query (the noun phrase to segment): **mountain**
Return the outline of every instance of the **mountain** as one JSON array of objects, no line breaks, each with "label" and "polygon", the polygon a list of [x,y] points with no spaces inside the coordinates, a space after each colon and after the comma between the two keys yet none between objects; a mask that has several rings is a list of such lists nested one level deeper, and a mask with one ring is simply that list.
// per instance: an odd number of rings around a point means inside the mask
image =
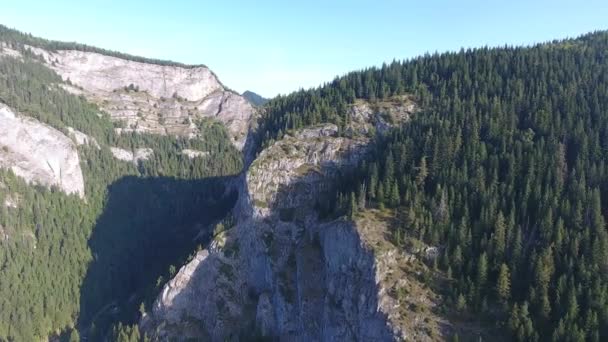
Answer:
[{"label": "mountain", "polygon": [[136,57],[79,44],[48,41],[0,27],[0,280],[0,340],[82,339],[95,341],[240,340],[371,340],[514,340],[518,341],[579,340],[598,341],[608,339],[608,234],[606,227],[608,124],[608,33],[603,32],[527,47],[484,48],[429,55],[350,73],[319,87],[271,99],[257,110],[245,98],[228,90],[208,68]]},{"label": "mountain", "polygon": [[477,49],[427,56],[348,74],[324,86],[271,100],[265,107],[256,135],[259,153],[241,180],[239,199],[230,223],[218,225],[212,244],[197,254],[166,286],[139,326],[159,340],[179,336],[216,340],[254,331],[261,336],[283,340],[442,340],[456,337],[519,340],[602,340],[606,337],[607,297],[608,238],[605,221],[605,152],[608,106],[606,84],[608,33],[599,32],[576,38],[523,48]]},{"label": "mountain", "polygon": [[[212,117],[224,124],[227,128],[233,142],[237,148],[243,148],[253,109],[244,98],[224,87],[214,73],[203,65],[197,66],[182,65],[178,63],[150,60],[94,48],[83,45],[57,42],[35,39],[6,28],[1,28],[0,35],[4,41],[4,54],[14,57],[18,57],[25,53],[33,56],[46,67],[58,75],[64,83],[58,85],[71,94],[85,97],[87,101],[96,105],[109,116],[112,121],[121,123],[120,132],[133,132],[165,135],[196,136],[199,132],[195,122],[201,118]],[[11,48],[16,44],[18,49]]]},{"label": "mountain", "polygon": [[79,332],[83,339],[98,340],[107,335],[116,322],[131,323],[137,321],[139,305],[154,298],[158,286],[171,276],[170,265],[180,266],[204,239],[196,238],[208,225],[224,216],[234,204],[235,197],[229,186],[231,178],[240,172],[250,124],[254,122],[254,108],[242,97],[225,88],[214,73],[204,66],[191,66],[136,57],[71,43],[51,42],[0,26],[0,261],[3,265],[0,274],[0,340],[30,341]]},{"label": "mountain", "polygon": [[269,101],[265,98],[261,96],[256,93],[247,90],[240,95],[242,96],[249,101],[252,105],[257,106],[262,106]]}]

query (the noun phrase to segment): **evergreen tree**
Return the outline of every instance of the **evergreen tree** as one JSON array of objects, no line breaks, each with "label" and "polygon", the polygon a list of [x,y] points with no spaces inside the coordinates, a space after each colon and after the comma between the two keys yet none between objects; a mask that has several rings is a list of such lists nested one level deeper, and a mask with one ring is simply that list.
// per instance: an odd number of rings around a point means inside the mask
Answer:
[{"label": "evergreen tree", "polygon": [[477,264],[476,285],[479,293],[481,294],[485,288],[486,283],[487,279],[488,266],[486,254],[482,253],[479,259]]},{"label": "evergreen tree", "polygon": [[499,275],[497,280],[496,289],[497,296],[501,303],[506,304],[510,296],[510,275],[509,270],[507,265],[503,263],[500,268]]},{"label": "evergreen tree", "polygon": [[426,157],[423,156],[420,161],[420,163],[418,169],[418,174],[416,180],[416,184],[417,182],[418,186],[423,186],[426,179],[428,175],[428,168],[427,166]]},{"label": "evergreen tree", "polygon": [[496,221],[494,229],[493,240],[493,249],[495,257],[495,261],[498,263],[501,262],[504,256],[506,247],[506,229],[505,220],[502,212],[499,212]]}]

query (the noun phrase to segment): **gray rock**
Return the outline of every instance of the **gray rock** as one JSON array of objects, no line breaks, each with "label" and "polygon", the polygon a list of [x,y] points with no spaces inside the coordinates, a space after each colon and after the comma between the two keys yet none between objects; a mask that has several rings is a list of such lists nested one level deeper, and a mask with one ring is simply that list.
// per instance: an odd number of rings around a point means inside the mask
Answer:
[{"label": "gray rock", "polygon": [[9,107],[0,102],[0,166],[11,170],[18,176],[29,182],[49,187],[56,186],[67,194],[76,194],[82,198],[84,194],[84,182],[76,147],[70,138],[66,136],[61,132],[34,119],[18,115]]},{"label": "gray rock", "polygon": [[115,147],[110,147],[110,150],[115,158],[119,160],[130,162],[137,164],[140,160],[147,160],[153,155],[154,151],[150,148],[138,148],[133,151],[128,151],[124,149]]},{"label": "gray rock", "polygon": [[221,122],[226,126],[236,147],[242,149],[246,140],[254,110],[253,106],[241,96],[225,88],[213,72],[204,66],[190,68],[152,64],[132,61],[97,53],[72,50],[61,50],[53,52],[33,47],[28,47],[33,52],[44,57],[47,66],[55,71],[65,80],[69,80],[72,85],[61,85],[64,89],[75,94],[85,96],[88,100],[97,104],[115,120],[123,122],[125,127],[116,132],[133,132],[194,137],[200,133],[194,122],[203,118],[212,118]]},{"label": "gray rock", "polygon": [[203,157],[210,155],[208,151],[201,151],[189,149],[185,149],[181,151],[181,153],[191,159]]},{"label": "gray rock", "polygon": [[[376,256],[361,237],[355,223],[340,220],[319,224],[314,207],[315,201],[325,195],[332,179],[355,164],[366,151],[366,139],[335,137],[336,128],[332,125],[324,125],[287,136],[262,152],[235,186],[239,188],[240,197],[235,209],[237,224],[216,239],[207,250],[201,251],[193,261],[183,267],[175,278],[165,286],[152,311],[140,325],[154,340],[185,339],[182,331],[190,331],[190,321],[182,317],[195,317],[199,327],[203,327],[194,338],[207,338],[212,341],[251,335],[254,328],[261,335],[284,341],[387,341],[400,338],[402,331],[392,327],[388,303],[383,294],[386,290],[380,285]],[[225,308],[224,312],[218,312],[217,307]],[[175,296],[170,293],[179,293],[180,299]],[[239,254],[233,253],[236,245]]]},{"label": "gray rock", "polygon": [[100,147],[96,139],[85,134],[71,127],[67,127],[68,133],[68,134],[74,141],[78,146],[83,146],[83,145],[95,147],[96,149],[100,149]]}]

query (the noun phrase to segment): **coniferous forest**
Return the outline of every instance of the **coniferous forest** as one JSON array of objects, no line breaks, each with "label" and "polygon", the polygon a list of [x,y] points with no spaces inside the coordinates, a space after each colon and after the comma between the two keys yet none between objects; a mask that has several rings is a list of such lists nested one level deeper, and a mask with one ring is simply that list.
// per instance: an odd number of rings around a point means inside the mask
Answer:
[{"label": "coniferous forest", "polygon": [[441,255],[435,266],[446,272],[451,281],[447,294],[448,299],[462,314],[495,319],[516,341],[599,341],[608,339],[608,235],[606,224],[608,192],[608,33],[599,32],[572,39],[526,47],[486,48],[430,55],[349,74],[319,88],[270,100],[258,135],[264,147],[290,130],[323,122],[332,122],[343,128],[348,120],[345,108],[356,99],[379,101],[395,95],[414,94],[422,110],[402,126],[374,139],[372,152],[360,165],[353,179],[341,182],[338,205],[332,209],[339,214],[353,214],[365,208],[390,208],[402,219],[400,226],[393,227],[393,240],[402,247],[410,237],[440,247]]},{"label": "coniferous forest", "polygon": [[[62,339],[83,332],[92,340],[101,339],[115,322],[123,322],[127,326],[137,322],[141,309],[149,307],[160,289],[203,241],[194,240],[200,229],[222,218],[235,202],[234,194],[226,194],[225,181],[242,169],[242,159],[239,152],[233,147],[223,126],[217,123],[200,122],[203,139],[188,139],[140,134],[115,135],[113,123],[95,105],[58,87],[61,78],[43,65],[23,44],[29,42],[19,35],[15,39],[8,39],[9,46],[21,52],[24,59],[0,57],[0,101],[21,112],[67,133],[67,127],[73,127],[96,139],[101,147],[79,146],[79,154],[85,180],[86,202],[74,195],[69,196],[58,190],[29,185],[8,171],[0,169],[0,204],[9,199],[18,203],[15,207],[0,205],[0,341],[32,341],[55,334],[62,334]],[[115,160],[108,146],[116,146],[130,150],[140,146],[154,149],[154,158],[134,164]],[[192,159],[183,156],[180,151],[187,148],[209,151],[208,157]]]},{"label": "coniferous forest", "polygon": [[[576,38],[524,47],[483,48],[423,56],[343,75],[323,86],[272,99],[262,107],[256,133],[257,153],[292,130],[327,122],[336,123],[343,135],[348,121],[347,108],[358,99],[374,102],[400,95],[412,95],[420,110],[399,127],[372,137],[371,150],[348,180],[339,183],[335,204],[324,209],[335,216],[352,215],[369,208],[391,211],[400,219],[390,232],[394,243],[404,248],[413,239],[438,247],[440,254],[432,266],[447,275],[446,301],[464,317],[485,317],[515,341],[608,341],[608,108],[608,32],[595,32]],[[62,131],[71,126],[96,138],[102,148],[78,147],[86,183],[86,202],[53,189],[29,186],[7,170],[0,173],[0,203],[10,196],[20,199],[18,208],[0,207],[0,341],[32,341],[56,334],[68,339],[84,332],[92,339],[105,336],[124,341],[144,340],[135,327],[141,310],[147,310],[160,289],[201,243],[193,239],[202,225],[209,225],[226,216],[237,198],[225,192],[226,181],[243,170],[242,155],[231,145],[225,129],[219,124],[201,123],[205,139],[192,140],[146,135],[115,135],[112,123],[94,105],[57,87],[60,77],[37,62],[22,44],[52,44],[10,31],[0,31],[0,38],[22,52],[24,60],[0,56],[0,101]],[[154,148],[154,157],[137,165],[114,160],[107,146]],[[193,161],[178,154],[184,147],[210,151],[210,157]]]}]

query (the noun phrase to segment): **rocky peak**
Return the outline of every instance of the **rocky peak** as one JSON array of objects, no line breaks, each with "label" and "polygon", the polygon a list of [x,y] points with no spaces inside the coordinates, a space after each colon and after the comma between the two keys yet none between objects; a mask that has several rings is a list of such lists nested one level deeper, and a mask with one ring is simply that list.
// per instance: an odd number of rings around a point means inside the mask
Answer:
[{"label": "rocky peak", "polygon": [[[340,138],[336,125],[324,124],[290,133],[260,153],[240,180],[240,195],[234,216],[239,219],[235,225],[216,235],[210,247],[198,253],[193,261],[183,267],[174,279],[166,285],[151,311],[141,322],[141,327],[157,340],[199,338],[215,341],[250,336],[253,330],[262,336],[288,341],[375,340],[384,341],[405,338],[408,326],[399,319],[400,302],[387,294],[398,286],[393,277],[395,264],[389,261],[399,252],[387,242],[382,250],[375,249],[387,235],[380,233],[374,235],[359,226],[366,223],[341,219],[325,222],[321,221],[315,208],[315,203],[331,191],[332,181],[351,170],[366,153],[368,140],[364,135]],[[364,124],[373,126],[378,113],[372,113]]]}]

